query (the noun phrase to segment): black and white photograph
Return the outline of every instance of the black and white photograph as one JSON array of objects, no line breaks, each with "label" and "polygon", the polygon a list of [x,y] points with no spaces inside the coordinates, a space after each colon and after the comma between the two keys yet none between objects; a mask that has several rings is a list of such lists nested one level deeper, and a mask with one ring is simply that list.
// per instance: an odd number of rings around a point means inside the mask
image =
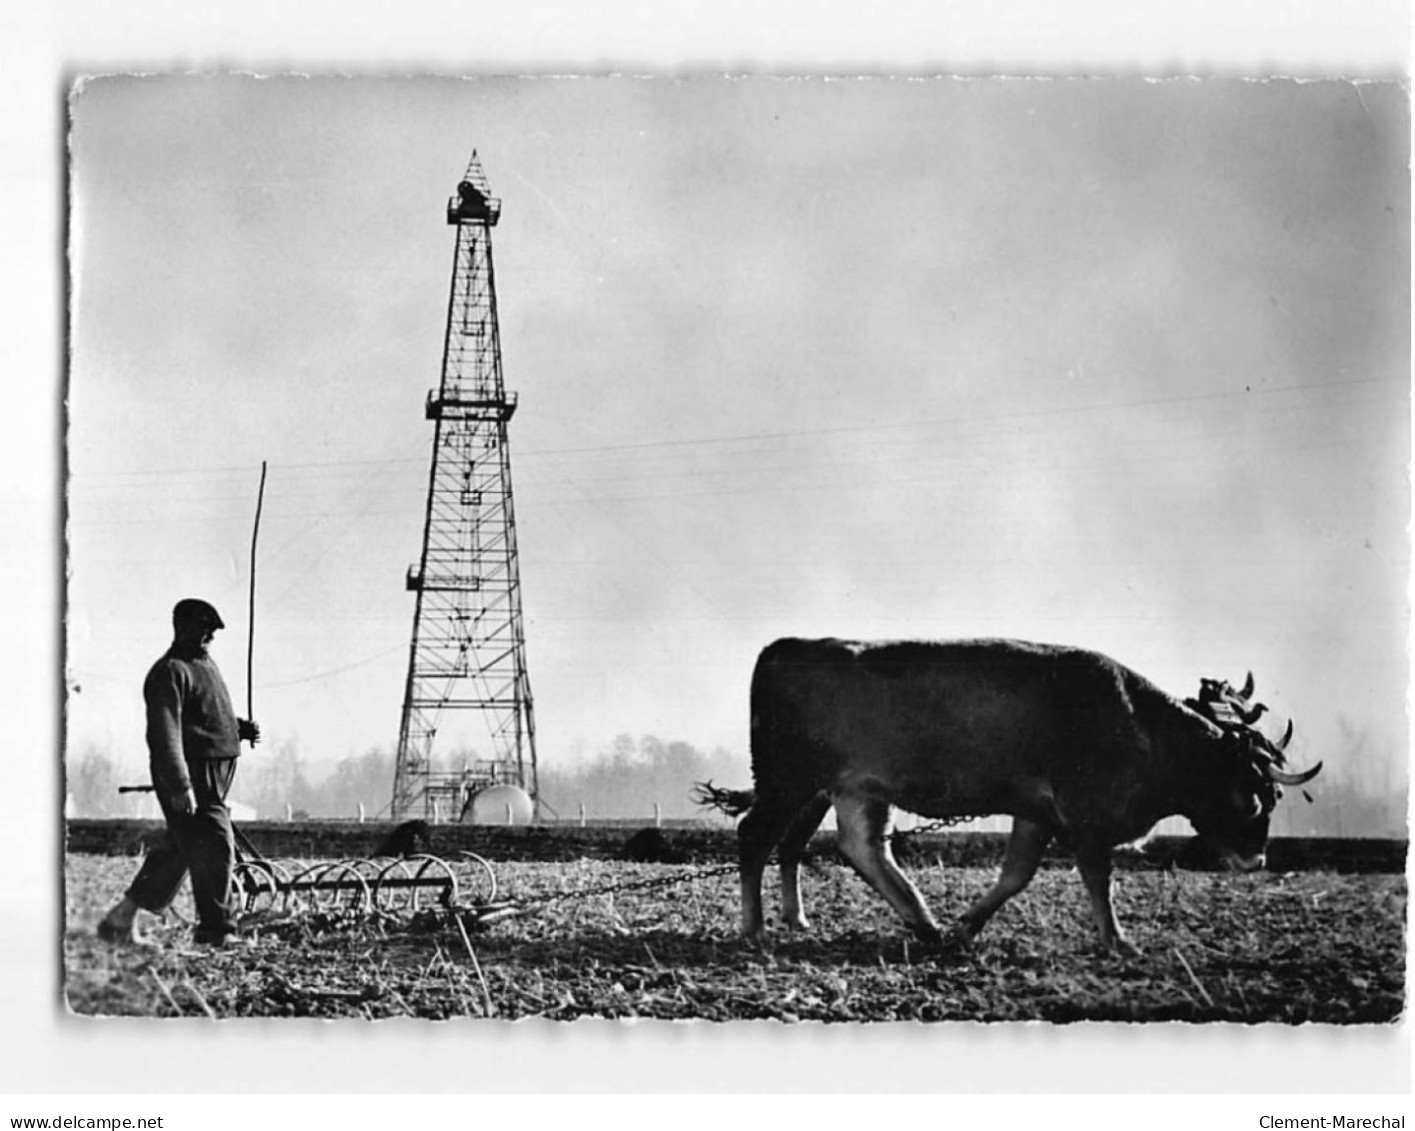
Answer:
[{"label": "black and white photograph", "polygon": [[519,12],[393,13],[312,6],[283,20],[218,1],[203,22],[138,5],[124,24],[72,2],[15,23],[14,205],[2,219],[14,379],[5,568],[6,768],[6,1112],[29,1126],[184,1126],[217,1110],[279,1126],[459,1119],[529,1122],[933,1117],[906,1098],[951,1092],[961,1121],[1085,1117],[1091,1126],[1401,1127],[1408,1107],[1411,405],[1409,52],[1378,33],[1409,28],[1409,6],[1377,0],[1333,12],[1058,13],[1028,2],[974,23],[960,2],[853,13],[589,11],[532,3]]},{"label": "black and white photograph", "polygon": [[1409,331],[1408,96],[1398,84],[1227,80],[598,77],[351,79],[234,75],[86,78],[69,96],[72,290],[68,444],[65,997],[73,1012],[143,1016],[874,1021],[1390,1023],[1405,1010],[1405,616]]}]

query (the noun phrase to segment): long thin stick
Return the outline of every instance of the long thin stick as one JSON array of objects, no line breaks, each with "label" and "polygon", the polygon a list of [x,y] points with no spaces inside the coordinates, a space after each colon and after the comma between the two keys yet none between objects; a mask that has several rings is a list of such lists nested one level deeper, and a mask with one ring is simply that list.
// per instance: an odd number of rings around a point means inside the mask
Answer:
[{"label": "long thin stick", "polygon": [[453,919],[457,926],[482,988],[485,1002],[485,1015],[490,1017],[495,1015],[496,1009],[484,974],[465,927],[460,916],[454,914]]},{"label": "long thin stick", "polygon": [[256,548],[259,530],[267,468],[266,460],[261,463],[261,474],[251,546],[248,629],[247,684],[247,718],[254,720],[253,701],[253,662],[255,615],[256,555]]},{"label": "long thin stick", "polygon": [[188,977],[182,983],[189,993],[194,997],[206,1016],[213,1020],[218,1020],[217,1015],[201,993]]},{"label": "long thin stick", "polygon": [[149,969],[148,974],[159,988],[174,1011],[179,1016],[185,1016],[183,1009],[178,1005],[169,988],[157,974],[154,970]]},{"label": "long thin stick", "polygon": [[1204,986],[1197,977],[1192,968],[1177,946],[1173,948],[1181,964],[1191,980],[1208,1006],[1213,1007],[1214,1001]]}]

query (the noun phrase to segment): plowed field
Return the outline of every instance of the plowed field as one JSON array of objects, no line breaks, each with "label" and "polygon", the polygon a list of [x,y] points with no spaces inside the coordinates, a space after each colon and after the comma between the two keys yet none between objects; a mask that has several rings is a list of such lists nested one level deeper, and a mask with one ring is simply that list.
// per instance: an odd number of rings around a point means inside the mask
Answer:
[{"label": "plowed field", "polygon": [[[698,877],[692,867],[591,861],[496,864],[501,898],[520,901],[554,895],[521,915],[464,934],[449,917],[370,916],[315,911],[250,928],[242,945],[217,952],[191,945],[189,927],[173,916],[156,925],[157,948],[106,945],[94,937],[94,924],[130,881],[136,859],[72,854],[66,864],[65,992],[69,1009],[81,1015],[380,1018],[404,1017],[774,1019],[790,1022],[1092,1020],[1376,1023],[1394,1021],[1405,1009],[1405,877],[1308,872],[1233,876],[1175,871],[1117,872],[1116,911],[1142,955],[1121,958],[1098,951],[1080,881],[1068,867],[1043,868],[1029,889],[1006,906],[969,951],[942,958],[922,953],[889,910],[852,872],[831,862],[803,875],[811,932],[792,936],[778,929],[766,951],[747,945],[736,936],[738,897],[734,873]],[[927,867],[911,873],[942,920],[956,914],[993,880],[993,868]],[[641,880],[649,885],[600,894],[577,893]],[[775,910],[775,869],[769,872],[768,914]]]}]

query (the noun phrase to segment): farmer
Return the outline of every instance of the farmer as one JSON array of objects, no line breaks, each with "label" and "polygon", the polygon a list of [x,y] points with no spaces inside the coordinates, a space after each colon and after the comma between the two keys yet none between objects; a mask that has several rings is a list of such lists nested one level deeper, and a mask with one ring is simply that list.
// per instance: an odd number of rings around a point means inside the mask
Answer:
[{"label": "farmer", "polygon": [[149,852],[127,892],[97,926],[98,937],[113,942],[147,943],[138,923],[138,911],[160,912],[170,904],[189,871],[198,921],[194,937],[197,943],[223,947],[236,928],[235,909],[230,894],[235,842],[225,800],[233,779],[241,741],[259,742],[260,732],[255,722],[235,717],[225,682],[207,651],[215,632],[225,625],[214,607],[201,599],[180,600],[173,609],[174,643],[150,670],[143,685],[152,783],[168,827],[162,841]]}]

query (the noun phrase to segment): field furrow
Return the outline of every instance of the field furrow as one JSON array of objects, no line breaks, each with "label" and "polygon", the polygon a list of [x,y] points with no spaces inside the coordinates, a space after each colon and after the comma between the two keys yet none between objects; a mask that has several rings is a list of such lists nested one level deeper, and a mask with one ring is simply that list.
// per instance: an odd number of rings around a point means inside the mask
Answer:
[{"label": "field furrow", "polygon": [[[373,916],[336,912],[302,914],[253,928],[244,946],[216,952],[193,947],[187,926],[173,915],[156,928],[160,948],[112,947],[95,939],[93,925],[132,877],[134,859],[73,854],[66,861],[65,999],[80,1015],[378,1018],[635,1018],[809,1021],[1178,1021],[1378,1023],[1396,1020],[1404,1011],[1406,885],[1401,875],[1342,875],[1324,872],[1230,876],[1173,871],[1123,872],[1116,876],[1116,909],[1142,954],[1128,959],[1099,952],[1079,881],[1068,867],[1044,867],[1029,889],[1004,908],[971,950],[940,958],[912,942],[888,908],[849,870],[823,862],[804,874],[810,932],[794,935],[778,929],[769,948],[751,947],[736,936],[737,880],[731,873],[693,879],[690,867],[593,861],[496,864],[502,897],[518,901],[555,897],[465,937],[446,916]],[[926,867],[912,874],[941,919],[955,914],[992,881],[991,868]],[[664,884],[581,896],[579,892],[647,880]]]}]

